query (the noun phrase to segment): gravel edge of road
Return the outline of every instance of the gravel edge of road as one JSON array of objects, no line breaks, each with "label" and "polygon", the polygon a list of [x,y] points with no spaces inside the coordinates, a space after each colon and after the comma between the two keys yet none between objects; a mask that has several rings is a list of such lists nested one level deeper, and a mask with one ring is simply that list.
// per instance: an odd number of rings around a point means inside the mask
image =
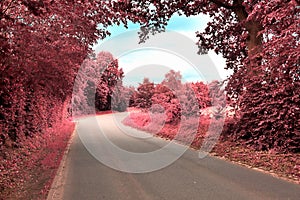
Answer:
[{"label": "gravel edge of road", "polygon": [[74,130],[72,133],[62,157],[60,164],[53,181],[51,185],[50,189],[47,196],[47,200],[59,200],[63,199],[62,195],[63,195],[64,178],[63,176],[64,172],[66,169],[66,162],[68,154],[70,150],[70,145],[72,144],[76,131],[77,127],[77,123],[76,122]]},{"label": "gravel edge of road", "polygon": [[267,174],[277,179],[281,180],[295,184],[300,185],[300,180],[298,181],[295,180],[278,174],[277,173],[266,170],[260,167],[251,166],[251,165],[244,163],[241,161],[235,161],[227,158],[223,156],[219,156],[218,154],[214,153],[210,154],[210,156],[211,156],[218,159],[233,163],[234,164],[247,168],[253,170],[266,174]]}]

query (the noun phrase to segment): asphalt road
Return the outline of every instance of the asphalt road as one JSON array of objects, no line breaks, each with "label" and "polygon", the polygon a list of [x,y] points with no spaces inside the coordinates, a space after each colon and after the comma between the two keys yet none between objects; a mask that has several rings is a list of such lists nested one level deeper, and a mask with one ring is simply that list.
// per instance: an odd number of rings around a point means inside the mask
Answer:
[{"label": "asphalt road", "polygon": [[[99,139],[99,130],[104,133],[111,143],[127,151],[137,153],[138,155],[160,149],[170,142],[159,138],[154,138],[150,135],[130,128],[125,128],[119,123],[123,116],[119,114],[116,119],[110,114],[91,118],[82,119],[78,122],[77,131],[72,140],[69,151],[57,176],[54,185],[49,194],[48,199],[85,200],[101,199],[114,200],[187,200],[213,199],[230,200],[234,199],[243,200],[292,199],[300,199],[300,186],[271,176],[267,174],[222,160],[214,157],[208,156],[203,159],[199,159],[197,151],[189,149],[178,159],[174,162],[166,167],[152,172],[144,173],[128,173],[113,169],[108,166],[110,161],[118,164],[112,166],[123,166],[125,170],[144,170],[148,165],[143,165],[145,162],[141,160],[140,165],[135,160],[131,160],[127,158],[123,159],[114,155],[114,152],[107,148],[105,139]],[[88,152],[93,150],[96,144],[107,149],[105,153],[99,157],[110,157],[103,164]],[[88,139],[82,137],[83,133],[88,135]],[[158,160],[153,160],[150,162],[161,162]],[[153,166],[150,163],[148,171]],[[182,148],[182,145],[178,145],[178,148]],[[137,165],[142,168],[134,168]]]}]

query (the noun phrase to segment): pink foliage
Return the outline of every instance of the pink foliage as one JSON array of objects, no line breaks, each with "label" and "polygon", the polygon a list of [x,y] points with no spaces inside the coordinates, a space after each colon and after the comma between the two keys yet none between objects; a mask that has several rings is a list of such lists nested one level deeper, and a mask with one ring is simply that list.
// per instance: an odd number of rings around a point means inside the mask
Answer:
[{"label": "pink foliage", "polygon": [[134,88],[130,87],[126,87],[121,84],[121,82],[118,82],[116,86],[114,87],[113,92],[111,96],[111,109],[114,111],[122,112],[128,110],[126,109],[130,106],[131,102],[130,103],[133,93],[134,95]]},{"label": "pink foliage", "polygon": [[[236,111],[238,117],[224,127],[227,131],[225,137],[238,143],[241,141],[257,150],[269,150],[288,153],[300,151],[300,109],[299,40],[300,8],[298,0],[256,1],[209,1],[205,0],[193,1],[150,1],[154,9],[149,13],[149,1],[72,1],[17,1],[1,0],[0,5],[0,151],[2,179],[1,187],[10,187],[19,168],[19,163],[27,162],[31,163],[39,157],[32,155],[29,149],[38,149],[47,143],[50,130],[61,126],[63,121],[69,117],[67,111],[73,89],[73,83],[81,63],[87,66],[85,73],[92,77],[87,83],[80,77],[84,84],[84,90],[77,89],[81,83],[75,87],[79,95],[73,101],[79,109],[84,111],[94,105],[95,93],[97,110],[109,110],[111,103],[122,106],[113,109],[125,110],[120,102],[129,97],[125,95],[112,100],[111,96],[115,87],[121,92],[123,86],[117,86],[117,82],[122,79],[123,73],[118,67],[118,61],[108,53],[102,52],[98,56],[83,62],[86,57],[91,51],[90,47],[97,39],[106,37],[109,33],[106,29],[109,25],[123,23],[127,27],[127,21],[139,22],[142,26],[140,37],[142,42],[148,38],[148,34],[164,31],[165,26],[173,14],[178,12],[187,16],[196,15],[200,13],[207,14],[212,18],[203,32],[197,33],[200,54],[210,49],[223,55],[226,60],[226,68],[232,69],[234,73],[229,79],[226,88],[227,95]],[[164,115],[165,124],[163,129],[168,138],[174,137],[173,132],[167,127],[176,126],[186,117],[199,121],[194,116],[199,114],[194,108],[203,108],[212,104],[221,105],[216,114],[220,114],[226,102],[220,92],[219,83],[214,82],[206,86],[200,83],[182,85],[180,72],[170,71],[163,82],[156,86],[150,82],[141,84],[141,88],[129,98],[130,104],[149,109],[154,103],[153,110],[158,115]],[[155,121],[145,116],[145,122],[137,121],[138,126],[154,128]],[[52,152],[42,163],[47,164],[56,156]],[[93,65],[105,66],[107,70],[94,71]],[[92,76],[102,73],[102,79],[97,82]],[[188,98],[193,92],[186,87],[193,89],[196,99]],[[82,96],[88,96],[86,104],[82,104]],[[29,156],[31,161],[22,161]],[[190,133],[186,124],[186,133]],[[207,120],[200,120],[200,124]]]},{"label": "pink foliage", "polygon": [[140,108],[156,113],[164,114],[166,116],[165,123],[178,123],[182,117],[188,118],[191,117],[197,117],[200,113],[200,109],[204,108],[211,105],[213,99],[219,99],[214,96],[218,96],[213,91],[217,90],[215,88],[210,91],[209,86],[201,82],[191,83],[187,83],[185,84],[181,83],[181,76],[180,72],[176,72],[171,70],[165,75],[165,79],[159,84],[154,85],[149,79],[145,78],[143,83],[140,84],[136,92],[131,95],[133,102],[131,105]]},{"label": "pink foliage", "polygon": [[217,54],[221,54],[226,60],[226,69],[231,69],[234,73],[228,80],[226,91],[233,104],[232,107],[236,108],[238,117],[232,130],[228,134],[237,142],[243,142],[254,147],[258,150],[271,150],[282,152],[300,152],[300,124],[299,93],[300,83],[299,60],[300,50],[299,45],[300,25],[300,4],[298,0],[254,1],[250,0],[240,1],[217,0],[211,1],[206,0],[184,1],[151,1],[153,9],[149,14],[147,0],[121,1],[113,5],[117,9],[122,9],[131,20],[142,25],[140,37],[142,43],[151,36],[148,35],[162,32],[175,12],[188,17],[202,13],[210,16],[211,20],[203,32],[197,32],[199,53],[205,53],[209,50],[214,50]]},{"label": "pink foliage", "polygon": [[[146,131],[171,140],[175,139],[183,143],[192,144],[190,145],[198,149],[202,143],[203,139],[206,135],[211,121],[209,117],[202,116],[201,118],[192,117],[187,120],[184,120],[175,124],[165,123],[166,115],[159,113],[146,113],[140,110],[140,111],[131,112],[128,117],[123,120],[124,124],[138,129]],[[194,126],[197,125],[197,127]]]},{"label": "pink foliage", "polygon": [[[65,122],[55,128],[55,129],[50,128],[45,131],[45,134],[32,137],[19,141],[23,145],[17,149],[1,148],[0,173],[0,194],[8,197],[17,198],[24,198],[28,195],[34,195],[37,197],[42,195],[46,195],[48,190],[55,175],[64,151],[75,125],[69,122]],[[39,178],[36,177],[40,177],[49,181],[43,185],[35,185]],[[28,194],[28,190],[32,190],[34,188],[27,188],[29,184],[34,187],[35,193]]]},{"label": "pink foliage", "polygon": [[[118,64],[118,60],[114,58],[112,54],[108,52],[99,52],[96,56],[92,55],[88,58],[84,60],[78,73],[76,79],[73,89],[72,104],[71,108],[73,117],[77,117],[90,114],[95,114],[92,112],[102,111],[111,109],[111,104],[114,103],[115,106],[117,102],[111,102],[113,93],[117,93],[114,88],[118,85],[121,86],[123,75],[123,71],[119,68]],[[117,100],[116,94],[115,96],[115,100]],[[117,87],[116,90],[120,90]]]},{"label": "pink foliage", "polygon": [[139,128],[143,128],[151,123],[150,122],[151,119],[148,113],[139,113],[133,112],[135,113],[130,113],[130,117],[125,119],[124,124],[128,125],[130,124],[132,126]]},{"label": "pink foliage", "polygon": [[136,92],[134,96],[134,105],[139,108],[150,108],[152,104],[152,100],[151,99],[154,93],[154,87],[155,87],[153,82],[149,82],[151,81],[147,78],[144,78],[143,83],[141,83],[138,87]]},{"label": "pink foliage", "polygon": [[[98,29],[97,24],[101,23],[105,27],[114,23],[119,23],[123,20],[118,18],[119,14],[113,13],[107,6],[111,7],[110,3],[102,1],[96,2],[90,1],[86,2],[80,1],[73,2],[65,1],[19,1],[1,0],[0,5],[0,120],[0,149],[1,177],[0,192],[5,188],[16,186],[15,176],[26,177],[17,173],[24,163],[36,161],[36,156],[30,152],[45,146],[48,133],[59,141],[59,136],[52,133],[51,129],[62,126],[62,121],[69,117],[67,111],[73,89],[73,83],[80,65],[91,50],[91,46],[97,39],[106,37],[109,32],[105,29]],[[93,10],[103,8],[100,12],[94,13]],[[45,158],[45,164],[53,160]],[[54,156],[52,152],[48,154]]]}]

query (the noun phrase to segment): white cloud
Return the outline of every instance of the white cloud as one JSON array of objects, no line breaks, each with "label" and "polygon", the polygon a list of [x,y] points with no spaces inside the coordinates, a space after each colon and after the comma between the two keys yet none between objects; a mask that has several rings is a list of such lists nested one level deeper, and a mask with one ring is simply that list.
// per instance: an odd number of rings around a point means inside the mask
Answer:
[{"label": "white cloud", "polygon": [[[225,79],[232,74],[232,71],[224,69],[226,65],[226,60],[221,56],[223,55],[218,55],[214,52],[213,51],[209,51],[208,54],[214,64],[219,72],[222,79]],[[198,40],[194,31],[177,31],[180,33],[188,37],[194,41],[195,43],[199,41]]]},{"label": "white cloud", "polygon": [[[205,78],[186,60],[175,53],[157,49],[149,49],[135,49],[118,58],[119,60],[119,65],[124,71],[126,76],[125,77],[124,82],[132,85],[142,82],[144,76],[150,78],[154,81],[158,82],[162,80],[165,73],[171,69],[176,71],[180,71],[184,79],[191,81],[212,80],[215,72],[208,70],[202,70],[206,67],[212,67],[209,60],[211,60],[216,69],[221,79],[224,79],[231,74],[230,71],[224,69],[225,65],[225,61],[221,55],[217,55],[213,52],[209,52],[208,57],[199,58],[201,65],[202,65],[200,70],[206,71]],[[209,19],[209,17],[201,15],[187,18],[174,15],[170,21],[167,29],[181,34],[193,41],[196,46],[191,45],[190,52],[196,54],[197,50],[196,43],[197,42],[196,31],[203,31]],[[118,36],[117,39],[109,43],[109,48],[114,52],[118,52],[120,47],[128,47],[132,44],[127,41],[135,42],[138,43],[138,35],[134,36],[131,34],[125,34],[139,27],[131,23],[129,25],[130,29],[128,31],[122,27],[113,26],[111,30],[114,36]],[[168,47],[175,47],[180,48],[180,41],[169,40],[164,42]],[[106,40],[99,43],[100,45],[104,42],[109,40]],[[117,35],[122,34],[121,38]],[[119,52],[115,55],[120,55]],[[93,48],[97,50],[97,47]],[[171,49],[175,48],[168,48]]]},{"label": "white cloud", "polygon": [[[165,50],[159,49],[143,49],[131,52],[119,58],[119,65],[123,68],[125,75],[124,83],[128,83],[136,85],[132,83],[137,80],[142,81],[143,77],[147,77],[151,79],[156,82],[159,82],[163,80],[165,74],[170,70],[180,71],[183,77],[183,81],[189,81],[187,82],[196,81],[204,81],[205,79],[195,68],[190,62],[179,56],[171,52]],[[157,70],[156,68],[160,68],[162,70]]]},{"label": "white cloud", "polygon": [[[190,82],[203,81],[207,81],[194,67],[191,63],[183,58],[177,55],[167,51],[158,49],[138,49],[119,57],[119,64],[123,69],[125,73],[125,77],[124,82],[135,86],[134,81],[142,82],[144,76],[149,78],[156,82],[163,79],[165,73],[171,69],[176,71],[180,71],[183,76],[183,80]],[[219,73],[221,79],[226,79],[230,75],[230,71],[224,69],[225,65],[225,59],[220,55],[218,55],[213,52],[209,52],[208,56],[209,56]],[[194,31],[178,31],[183,35],[190,38],[196,43],[197,38]],[[153,68],[160,67],[161,67],[161,73]],[[151,69],[155,71],[154,73],[151,73]],[[152,68],[149,66],[154,66]]]}]

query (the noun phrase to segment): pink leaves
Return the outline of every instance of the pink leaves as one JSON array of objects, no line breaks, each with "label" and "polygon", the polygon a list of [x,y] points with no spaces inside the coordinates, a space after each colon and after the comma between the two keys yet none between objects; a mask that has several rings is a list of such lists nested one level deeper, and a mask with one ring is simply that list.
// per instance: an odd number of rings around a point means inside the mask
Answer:
[{"label": "pink leaves", "polygon": [[172,70],[164,76],[167,77],[159,84],[155,85],[146,78],[143,83],[141,83],[136,92],[132,95],[133,99],[133,103],[131,105],[148,110],[150,108],[151,111],[158,113],[165,113],[166,117],[166,123],[177,123],[182,116],[188,117],[193,116],[197,116],[199,113],[199,109],[204,108],[211,105],[212,97],[209,95],[218,96],[214,93],[217,91],[216,86],[212,87],[211,91],[210,93],[207,85],[201,82],[181,84],[181,74]]},{"label": "pink leaves", "polygon": [[[299,15],[300,7],[298,1],[294,0],[288,1],[281,0],[271,1],[234,1],[232,5],[225,1],[214,3],[207,1],[196,1],[188,3],[188,6],[182,6],[182,2],[176,3],[164,1],[155,3],[157,9],[150,13],[145,13],[145,5],[139,4],[132,9],[128,5],[128,12],[134,16],[141,16],[138,20],[145,25],[144,30],[149,30],[142,32],[141,38],[146,39],[149,32],[159,32],[165,27],[155,27],[155,23],[165,25],[169,18],[164,16],[172,15],[176,10],[188,16],[201,13],[209,14],[212,19],[203,33],[196,33],[199,40],[198,44],[201,52],[208,50],[214,50],[218,53],[222,53],[226,61],[226,69],[233,69],[234,73],[230,78],[226,88],[227,93],[235,107],[239,109],[238,115],[242,117],[233,131],[237,138],[244,138],[259,149],[263,146],[270,148],[279,148],[283,151],[299,151],[300,142],[297,133],[300,128],[298,123],[299,113],[299,52],[299,29],[300,20]],[[153,99],[158,102],[157,97],[167,100],[167,95],[154,95]],[[286,139],[282,132],[287,132],[293,143]],[[171,102],[169,108],[175,106]]]},{"label": "pink leaves", "polygon": [[[211,120],[207,117],[203,116],[200,118],[191,116],[188,120],[186,120],[182,123],[166,123],[167,116],[163,113],[152,113],[140,111],[135,110],[135,112],[130,112],[128,117],[124,119],[123,123],[128,126],[143,130],[171,140],[175,138],[179,141],[183,143],[192,144],[190,145],[198,149],[201,145],[203,139],[207,133],[208,128]],[[196,131],[195,128],[195,123],[200,125],[196,127]]]},{"label": "pink leaves", "polygon": [[73,116],[78,116],[82,115],[91,114],[95,111],[100,111],[107,110],[111,109],[112,100],[112,96],[118,84],[121,86],[123,75],[123,71],[119,67],[118,60],[114,58],[112,54],[108,52],[101,52],[96,55],[91,55],[89,58],[85,59],[82,65],[76,78],[72,99],[73,105],[72,103],[73,109],[72,107]]},{"label": "pink leaves", "polygon": [[[67,122],[60,122],[55,129],[47,129],[43,135],[37,135],[31,138],[23,138],[24,140],[20,141],[19,148],[12,149],[2,145],[0,147],[1,152],[0,167],[0,192],[1,196],[4,195],[8,198],[17,199],[26,199],[26,192],[29,192],[31,197],[41,197],[40,188],[47,185],[46,192],[49,188],[51,184],[45,184],[45,180],[51,182],[56,172],[61,158],[70,136],[74,128],[74,125]],[[6,193],[10,191],[15,191],[12,193]]]}]

